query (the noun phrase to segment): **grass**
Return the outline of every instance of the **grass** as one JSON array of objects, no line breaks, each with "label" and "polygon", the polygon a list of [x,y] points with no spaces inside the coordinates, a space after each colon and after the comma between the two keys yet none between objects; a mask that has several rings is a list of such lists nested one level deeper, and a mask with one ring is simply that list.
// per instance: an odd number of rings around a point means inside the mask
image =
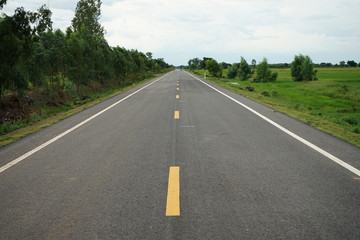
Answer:
[{"label": "grass", "polygon": [[[208,77],[207,79],[230,90],[254,100],[271,107],[278,111],[300,120],[312,126],[349,142],[360,147],[360,68],[319,68],[316,76],[320,79],[316,81],[296,82],[291,79],[290,69],[271,69],[279,74],[276,82],[270,83],[253,83],[250,79],[246,81],[240,81],[236,79],[230,79],[222,78],[220,79]],[[197,75],[204,76],[204,70],[197,70]],[[246,90],[248,86],[255,88],[253,92]]]},{"label": "grass", "polygon": [[[129,86],[124,87],[116,89],[112,89],[101,93],[97,93],[92,95],[81,103],[79,106],[62,106],[57,108],[39,109],[39,111],[46,112],[46,114],[41,116],[37,115],[32,118],[30,122],[26,123],[20,121],[13,123],[6,123],[1,125],[2,131],[10,132],[0,136],[0,146],[4,146],[13,142],[29,134],[33,133],[60,121],[81,111],[97,104],[116,95],[126,91],[135,87],[150,80],[155,79],[152,77],[135,83]],[[157,77],[162,74],[158,74]]]}]

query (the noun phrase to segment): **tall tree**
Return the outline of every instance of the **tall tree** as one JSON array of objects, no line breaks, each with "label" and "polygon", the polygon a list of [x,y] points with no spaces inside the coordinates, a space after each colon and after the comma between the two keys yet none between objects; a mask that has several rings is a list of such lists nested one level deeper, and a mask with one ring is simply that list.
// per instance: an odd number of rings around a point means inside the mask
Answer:
[{"label": "tall tree", "polygon": [[43,6],[36,12],[25,11],[23,7],[17,8],[13,16],[5,16],[0,18],[0,67],[1,71],[0,78],[0,96],[5,88],[16,90],[20,93],[26,88],[29,74],[29,65],[32,55],[32,44],[38,37],[41,33],[52,28],[51,11],[44,6]]},{"label": "tall tree", "polygon": [[104,28],[100,25],[99,21],[101,13],[101,0],[80,0],[77,4],[77,6],[75,12],[75,16],[72,21],[72,26],[75,32],[80,31],[83,26],[86,26],[91,33],[94,34],[103,36],[104,34]]}]

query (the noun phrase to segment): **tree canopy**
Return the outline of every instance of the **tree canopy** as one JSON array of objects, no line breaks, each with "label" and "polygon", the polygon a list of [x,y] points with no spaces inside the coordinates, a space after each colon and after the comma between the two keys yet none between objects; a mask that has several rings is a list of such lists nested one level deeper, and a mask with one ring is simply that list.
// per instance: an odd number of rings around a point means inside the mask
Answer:
[{"label": "tree canopy", "polygon": [[291,74],[293,78],[293,80],[297,81],[316,80],[316,70],[314,70],[314,65],[310,57],[299,54],[300,55],[296,55],[292,63],[291,64]]},{"label": "tree canopy", "polygon": [[[14,15],[10,16],[4,15],[0,17],[0,99],[7,90],[21,94],[30,87],[42,87],[48,89],[56,89],[60,91],[74,90],[78,96],[84,96],[82,89],[100,85],[106,87],[110,87],[114,85],[124,85],[161,71],[170,66],[161,58],[153,59],[151,52],[143,53],[136,50],[129,50],[117,46],[110,47],[104,36],[104,28],[99,24],[101,0],[80,0],[77,5],[75,16],[72,22],[72,26],[67,29],[65,33],[60,30],[52,31],[51,11],[44,5],[34,12],[27,11],[22,7],[16,9]],[[4,6],[6,1],[1,0],[0,7]]]},{"label": "tree canopy", "polygon": [[101,0],[80,0],[77,4],[77,6],[75,12],[75,16],[72,21],[72,26],[74,31],[76,32],[81,30],[81,28],[85,26],[89,30],[91,34],[94,34],[103,36],[104,34],[104,28],[100,25],[99,21],[101,14]]}]

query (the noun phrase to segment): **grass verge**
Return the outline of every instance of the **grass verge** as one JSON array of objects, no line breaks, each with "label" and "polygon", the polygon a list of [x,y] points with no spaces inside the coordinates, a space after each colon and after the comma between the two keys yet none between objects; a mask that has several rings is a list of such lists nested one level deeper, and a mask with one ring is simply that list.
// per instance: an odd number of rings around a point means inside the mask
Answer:
[{"label": "grass verge", "polygon": [[[317,74],[319,81],[296,82],[291,79],[290,69],[271,69],[279,74],[277,82],[268,83],[255,83],[250,80],[245,81],[241,81],[237,79],[218,78],[206,77],[212,82],[241,95],[261,103],[312,126],[355,145],[360,147],[360,68],[319,68]],[[196,70],[195,73],[201,77],[204,75],[204,70]]]}]

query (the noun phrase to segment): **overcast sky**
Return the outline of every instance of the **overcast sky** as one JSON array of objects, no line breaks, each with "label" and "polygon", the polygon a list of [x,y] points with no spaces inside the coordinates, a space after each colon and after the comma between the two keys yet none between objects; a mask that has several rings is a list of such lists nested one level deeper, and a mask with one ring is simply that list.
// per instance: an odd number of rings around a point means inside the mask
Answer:
[{"label": "overcast sky", "polygon": [[[107,31],[106,38],[111,46],[119,45],[128,49],[137,49],[143,52],[153,52],[154,58],[163,58],[169,63],[175,65],[187,64],[188,59],[199,57],[212,57],[221,62],[238,63],[241,55],[250,62],[253,58],[259,61],[266,56],[270,63],[291,62],[296,54],[309,55],[315,63],[326,62],[338,63],[342,60],[351,60],[360,61],[360,0],[354,0],[184,0],[102,0],[102,15],[100,21]],[[53,27],[65,30],[71,23],[76,6],[77,0],[9,0],[2,12],[11,15],[17,6],[24,6],[26,10],[35,10],[44,4],[49,4],[53,14]]]}]

